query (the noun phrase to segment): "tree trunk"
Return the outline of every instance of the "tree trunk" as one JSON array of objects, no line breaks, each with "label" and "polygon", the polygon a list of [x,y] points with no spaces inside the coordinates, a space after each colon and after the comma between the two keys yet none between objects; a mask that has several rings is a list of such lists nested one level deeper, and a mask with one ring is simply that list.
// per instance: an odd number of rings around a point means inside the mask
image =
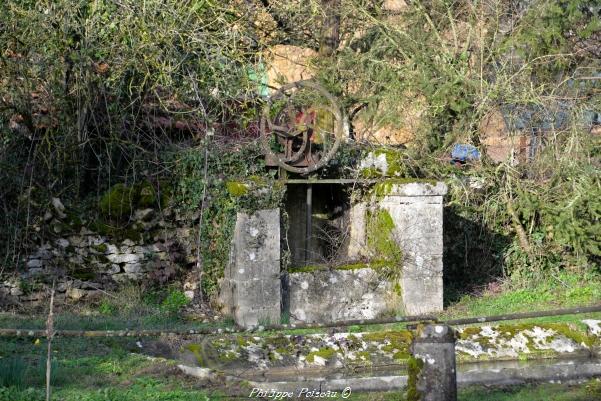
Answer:
[{"label": "tree trunk", "polygon": [[328,57],[333,55],[339,46],[340,37],[339,39],[340,17],[339,11],[340,9],[340,0],[322,0],[323,7],[325,15],[322,27],[320,43],[319,55]]}]

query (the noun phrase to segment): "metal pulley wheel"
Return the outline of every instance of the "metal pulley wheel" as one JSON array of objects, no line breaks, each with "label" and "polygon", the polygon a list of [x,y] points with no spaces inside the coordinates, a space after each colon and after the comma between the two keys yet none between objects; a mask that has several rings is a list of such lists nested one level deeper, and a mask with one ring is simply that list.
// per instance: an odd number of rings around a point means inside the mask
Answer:
[{"label": "metal pulley wheel", "polygon": [[334,96],[319,84],[311,79],[288,84],[281,87],[270,96],[263,107],[260,125],[262,146],[266,156],[266,164],[270,166],[278,166],[290,172],[302,174],[306,174],[325,166],[337,152],[343,137],[348,131],[348,123],[344,114]]}]

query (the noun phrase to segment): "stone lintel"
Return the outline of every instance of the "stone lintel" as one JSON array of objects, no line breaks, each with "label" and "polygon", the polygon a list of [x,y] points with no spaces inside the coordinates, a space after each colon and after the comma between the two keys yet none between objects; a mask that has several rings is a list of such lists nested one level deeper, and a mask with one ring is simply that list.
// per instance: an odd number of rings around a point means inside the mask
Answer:
[{"label": "stone lintel", "polygon": [[386,196],[420,197],[425,196],[442,196],[446,194],[448,189],[446,184],[442,182],[431,183],[423,182],[397,183],[391,182],[390,189],[386,191]]}]

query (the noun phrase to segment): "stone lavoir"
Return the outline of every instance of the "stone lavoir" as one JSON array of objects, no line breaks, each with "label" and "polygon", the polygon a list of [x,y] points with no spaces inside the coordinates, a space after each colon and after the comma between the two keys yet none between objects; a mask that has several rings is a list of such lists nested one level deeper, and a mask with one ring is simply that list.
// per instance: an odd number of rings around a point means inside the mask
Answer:
[{"label": "stone lavoir", "polygon": [[[330,218],[330,223],[343,228],[336,250],[336,264],[315,264],[314,260],[324,255],[313,226],[294,220],[294,214],[289,212],[289,228],[281,239],[280,210],[262,210],[252,214],[238,213],[230,262],[226,269],[221,292],[221,299],[225,313],[231,315],[240,326],[249,327],[264,324],[276,324],[286,320],[292,323],[320,323],[356,319],[369,319],[407,314],[412,315],[441,311],[443,306],[442,256],[443,248],[443,197],[447,189],[444,183],[385,180],[376,184],[362,202],[348,203],[340,214],[340,225]],[[300,263],[298,255],[305,255],[304,265],[282,268],[282,252],[287,250],[293,262]],[[289,199],[297,215],[306,216],[308,206],[299,201],[299,195]],[[291,242],[298,249],[290,249]]]},{"label": "stone lavoir", "polygon": [[[362,196],[350,196],[358,191],[347,184],[313,184],[314,200],[309,209],[305,201],[306,185],[288,184],[286,200],[279,209],[238,212],[231,244],[229,263],[225,267],[218,298],[222,311],[244,327],[284,322],[297,323],[317,323],[431,313],[442,310],[442,228],[443,197],[447,189],[443,183],[394,179],[362,181]],[[194,274],[196,234],[195,226],[167,208],[161,212],[146,209],[133,212],[134,226],[129,232],[109,233],[88,229],[84,224],[41,245],[24,259],[25,269],[18,275],[0,282],[0,299],[7,304],[44,303],[48,286],[55,278],[58,302],[92,300],[127,283],[144,281],[162,284],[172,281],[175,276],[183,277],[183,290],[190,299],[200,285]],[[66,224],[68,217],[62,211],[54,217]],[[305,224],[309,214],[313,224]]]}]

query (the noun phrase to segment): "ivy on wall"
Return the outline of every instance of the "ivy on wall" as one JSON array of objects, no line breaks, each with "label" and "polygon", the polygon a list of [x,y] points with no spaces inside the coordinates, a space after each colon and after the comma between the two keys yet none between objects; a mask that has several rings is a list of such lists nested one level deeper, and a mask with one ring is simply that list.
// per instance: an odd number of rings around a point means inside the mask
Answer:
[{"label": "ivy on wall", "polygon": [[[241,211],[248,213],[262,209],[279,208],[285,192],[284,185],[274,180],[275,170],[266,170],[264,163],[264,157],[258,145],[253,143],[232,149],[212,147],[210,152],[205,152],[205,146],[212,146],[207,141],[202,146],[174,154],[174,162],[175,201],[182,213],[198,217],[192,218],[199,233],[200,256],[202,267],[202,285],[204,293],[210,295],[216,293],[219,278],[223,277],[223,271],[228,262],[232,236],[236,220],[236,213]],[[205,178],[205,161],[207,168],[207,173]],[[200,220],[201,226],[197,227]]]}]

